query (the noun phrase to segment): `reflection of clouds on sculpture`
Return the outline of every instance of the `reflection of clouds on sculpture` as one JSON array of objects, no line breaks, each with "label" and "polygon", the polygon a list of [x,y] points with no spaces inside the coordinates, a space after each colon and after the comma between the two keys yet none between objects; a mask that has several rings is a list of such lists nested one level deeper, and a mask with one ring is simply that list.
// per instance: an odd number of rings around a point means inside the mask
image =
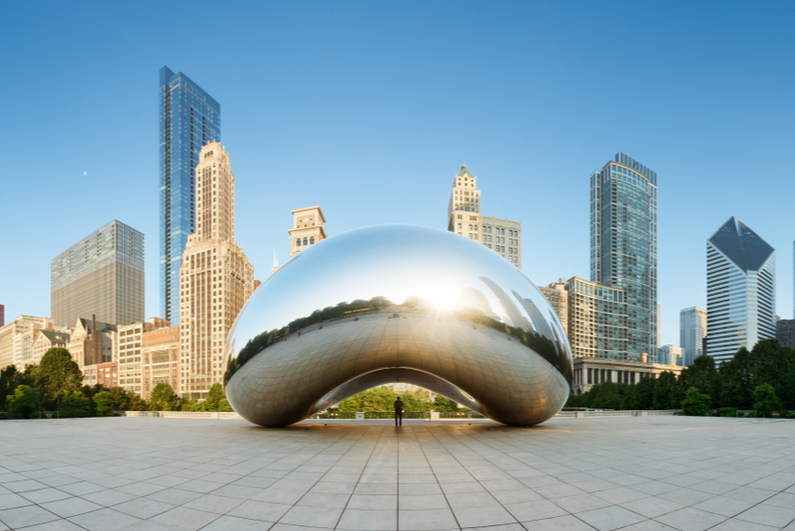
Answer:
[{"label": "reflection of clouds on sculpture", "polygon": [[226,382],[230,402],[244,418],[262,425],[282,425],[296,422],[331,404],[393,377],[431,389],[450,398],[473,397],[472,408],[504,423],[524,425],[542,422],[558,411],[568,395],[571,376],[571,353],[561,325],[538,289],[514,266],[494,252],[473,241],[445,231],[417,226],[395,225],[359,229],[325,240],[295,256],[259,288],[241,313],[229,336]]}]

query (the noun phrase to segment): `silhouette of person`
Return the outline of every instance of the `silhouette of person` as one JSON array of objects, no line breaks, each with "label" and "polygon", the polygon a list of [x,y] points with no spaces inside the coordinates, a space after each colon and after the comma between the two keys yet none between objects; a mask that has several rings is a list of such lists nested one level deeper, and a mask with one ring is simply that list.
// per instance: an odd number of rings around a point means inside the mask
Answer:
[{"label": "silhouette of person", "polygon": [[401,425],[402,427],[403,405],[404,405],[398,394],[397,400],[394,403],[395,418],[395,422],[396,426]]}]

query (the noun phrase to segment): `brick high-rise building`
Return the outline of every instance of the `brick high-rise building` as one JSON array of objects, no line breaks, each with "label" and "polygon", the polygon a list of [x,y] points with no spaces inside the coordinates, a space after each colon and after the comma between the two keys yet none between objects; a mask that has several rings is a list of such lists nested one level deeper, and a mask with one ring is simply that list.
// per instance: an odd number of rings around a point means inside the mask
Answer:
[{"label": "brick high-rise building", "polygon": [[566,288],[566,284],[562,278],[556,283],[554,282],[545,287],[538,287],[548,301],[558,317],[564,330],[568,333],[568,292]]},{"label": "brick high-rise building", "polygon": [[202,148],[196,171],[196,232],[189,237],[180,269],[180,394],[185,397],[204,399],[213,383],[222,382],[225,340],[238,314],[254,290],[254,268],[235,240],[235,180],[231,170],[229,155],[220,143],[214,142]]},{"label": "brick high-rise building", "polygon": [[114,361],[114,355],[117,333],[117,327],[97,320],[95,316],[90,319],[78,318],[72,331],[67,347],[73,359],[78,365],[81,371],[88,365],[108,364]]},{"label": "brick high-rise building", "polygon": [[179,335],[180,327],[164,327],[143,333],[142,372],[142,386],[141,397],[148,400],[152,391],[159,383],[165,383],[170,385],[176,394],[180,395],[180,348]]},{"label": "brick high-rise building", "polygon": [[461,170],[454,178],[448,210],[448,230],[472,239],[495,251],[521,269],[521,222],[481,215],[480,211],[481,203],[480,199],[481,194],[476,185],[476,178],[467,170],[466,165],[462,165]]}]

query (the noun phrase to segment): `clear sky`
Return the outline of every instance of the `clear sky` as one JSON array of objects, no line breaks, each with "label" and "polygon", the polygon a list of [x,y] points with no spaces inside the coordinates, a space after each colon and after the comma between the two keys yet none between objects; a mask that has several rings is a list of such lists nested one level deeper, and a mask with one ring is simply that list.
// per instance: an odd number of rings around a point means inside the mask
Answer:
[{"label": "clear sky", "polygon": [[777,249],[777,314],[792,319],[795,174],[795,8],[794,2],[669,1],[465,2],[27,2],[5,3],[0,45],[2,112],[0,120],[0,225],[0,304],[5,304],[7,321],[21,314],[50,316],[49,260],[114,218],[146,233],[146,318],[158,315],[158,71],[163,65],[185,73],[222,104],[222,142],[230,153],[237,191],[237,239],[256,268],[256,278],[267,278],[275,251],[283,262],[289,255],[290,209],[321,204],[330,236],[364,225],[406,222],[445,228],[450,188],[462,162],[478,178],[484,214],[523,222],[523,271],[538,285],[573,276],[589,278],[589,175],[621,151],[659,173],[659,298],[663,308],[663,343],[679,344],[679,309],[706,304],[706,239],[734,214]]}]

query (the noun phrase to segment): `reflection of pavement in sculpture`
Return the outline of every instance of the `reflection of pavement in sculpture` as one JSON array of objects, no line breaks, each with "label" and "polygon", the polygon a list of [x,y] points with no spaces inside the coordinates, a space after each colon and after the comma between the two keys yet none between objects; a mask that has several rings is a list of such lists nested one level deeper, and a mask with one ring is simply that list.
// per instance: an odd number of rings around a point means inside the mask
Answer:
[{"label": "reflection of pavement in sculpture", "polygon": [[414,226],[382,226],[356,230],[326,240],[304,251],[280,269],[259,288],[241,314],[228,340],[227,395],[237,413],[254,423],[271,426],[292,424],[372,386],[398,381],[420,385],[506,424],[525,425],[540,423],[557,413],[569,394],[572,358],[565,338],[556,332],[562,329],[541,294],[514,265],[476,243],[449,232]]}]

